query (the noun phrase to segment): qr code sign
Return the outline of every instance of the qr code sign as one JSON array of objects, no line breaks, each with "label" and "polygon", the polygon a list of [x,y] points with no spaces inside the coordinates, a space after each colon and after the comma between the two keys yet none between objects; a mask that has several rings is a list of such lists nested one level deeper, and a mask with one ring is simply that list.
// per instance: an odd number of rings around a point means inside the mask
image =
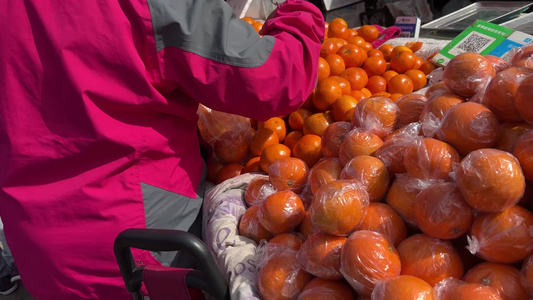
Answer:
[{"label": "qr code sign", "polygon": [[490,45],[496,40],[496,38],[487,36],[473,31],[467,35],[464,39],[451,49],[450,49],[449,53],[453,55],[457,55],[466,52],[473,52],[480,53]]}]

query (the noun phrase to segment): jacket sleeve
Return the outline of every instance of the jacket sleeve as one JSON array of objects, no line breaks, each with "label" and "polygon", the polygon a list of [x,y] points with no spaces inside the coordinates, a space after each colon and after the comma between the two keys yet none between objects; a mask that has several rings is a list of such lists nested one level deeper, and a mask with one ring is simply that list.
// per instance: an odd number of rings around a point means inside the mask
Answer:
[{"label": "jacket sleeve", "polygon": [[236,17],[228,4],[221,0],[148,0],[154,29],[160,79],[157,85],[164,90],[181,90],[189,97],[213,109],[261,120],[274,116],[287,114],[297,109],[306,99],[316,85],[320,47],[325,32],[323,16],[317,7],[307,1],[299,0],[287,0],[274,11],[265,22],[260,37],[248,23]]}]

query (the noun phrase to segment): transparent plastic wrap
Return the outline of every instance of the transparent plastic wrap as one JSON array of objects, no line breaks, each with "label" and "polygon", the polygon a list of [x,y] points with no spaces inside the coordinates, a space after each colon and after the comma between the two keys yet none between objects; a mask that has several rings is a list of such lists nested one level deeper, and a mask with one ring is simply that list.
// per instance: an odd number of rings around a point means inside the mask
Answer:
[{"label": "transparent plastic wrap", "polygon": [[399,97],[395,102],[399,109],[398,120],[396,128],[401,128],[409,124],[414,122],[418,122],[427,102],[427,98],[421,94],[410,94]]},{"label": "transparent plastic wrap", "polygon": [[407,237],[407,228],[405,222],[399,214],[387,204],[379,202],[373,202],[369,204],[366,214],[363,219],[355,229],[356,230],[368,230],[378,232],[382,234],[396,247],[401,241]]},{"label": "transparent plastic wrap", "polygon": [[431,138],[417,137],[405,148],[404,159],[404,165],[408,174],[414,177],[424,180],[440,179],[445,180],[450,180],[450,174],[459,163],[460,159],[458,152],[450,145],[444,142]]},{"label": "transparent plastic wrap", "polygon": [[533,89],[533,74],[530,74],[522,80],[517,89],[515,95],[515,105],[520,113],[524,121],[530,124],[533,124],[533,113],[531,97],[531,92]]},{"label": "transparent plastic wrap", "polygon": [[290,190],[296,193],[301,193],[306,185],[308,180],[309,169],[306,163],[301,159],[293,157],[286,157],[272,163],[269,169],[269,178],[274,188],[279,191],[286,190]]},{"label": "transparent plastic wrap", "polygon": [[455,94],[452,92],[444,92],[440,93],[436,91],[433,97],[428,101],[421,114],[420,118],[422,125],[422,131],[425,136],[430,137],[434,137],[441,124],[441,120],[445,113],[452,107],[456,105],[464,102],[464,98]]},{"label": "transparent plastic wrap", "polygon": [[520,137],[525,133],[533,129],[533,125],[523,122],[518,123],[504,123],[500,125],[501,133],[500,138],[494,148],[511,153],[513,153],[514,147],[515,149],[515,144]]},{"label": "transparent plastic wrap", "polygon": [[526,288],[529,297],[533,297],[533,254],[523,261],[522,266],[520,271],[521,275],[521,279],[522,285]]},{"label": "transparent plastic wrap", "polygon": [[338,158],[341,145],[348,133],[353,129],[352,123],[340,121],[342,122],[336,122],[329,125],[324,132],[321,142],[322,149],[322,154],[327,158]]},{"label": "transparent plastic wrap", "polygon": [[533,213],[519,206],[513,206],[503,211],[491,213],[486,213],[476,216],[468,237],[468,244],[467,249],[472,253],[490,262],[505,263],[515,263],[525,259],[533,253]]},{"label": "transparent plastic wrap", "polygon": [[203,139],[208,143],[214,147],[215,154],[223,163],[241,163],[246,159],[248,152],[248,147],[253,135],[249,119],[241,116],[226,113],[213,110],[200,104],[197,113],[199,117],[198,124],[199,131]]},{"label": "transparent plastic wrap", "polygon": [[258,222],[257,212],[258,212],[260,206],[253,206],[248,208],[241,218],[239,222],[239,234],[246,237],[251,239],[258,243],[262,240],[268,240],[274,236]]},{"label": "transparent plastic wrap", "polygon": [[442,280],[449,277],[460,278],[463,276],[463,264],[459,255],[450,241],[438,239],[425,234],[416,234],[407,238],[400,243],[397,248],[398,253],[401,259],[402,271],[402,275],[411,275],[421,279],[433,286]]},{"label": "transparent plastic wrap", "polygon": [[515,267],[511,265],[487,262],[483,262],[475,266],[468,271],[463,278],[464,281],[468,283],[473,283],[482,284],[491,287],[499,294],[502,299],[525,300],[529,299],[526,288],[522,285],[520,271]]},{"label": "transparent plastic wrap", "polygon": [[474,211],[464,200],[456,183],[446,182],[435,184],[421,191],[416,198],[414,207],[417,226],[425,233],[433,237],[444,239],[452,239],[457,238],[467,232],[470,228],[474,219]]},{"label": "transparent plastic wrap", "polygon": [[285,233],[279,234],[268,240],[267,246],[269,252],[275,251],[279,251],[275,249],[280,249],[284,247],[295,251],[299,250],[304,242],[304,240],[301,234],[294,232],[289,232]]},{"label": "transparent plastic wrap", "polygon": [[276,190],[272,185],[268,176],[264,175],[259,175],[250,182],[245,190],[244,197],[245,201],[248,206],[260,205],[269,195],[273,194]]},{"label": "transparent plastic wrap", "polygon": [[465,155],[472,151],[483,148],[488,148],[492,147],[497,143],[500,133],[499,122],[493,113],[487,108],[480,104],[470,102],[466,102],[452,106],[443,116],[440,123],[440,126],[436,132],[438,138],[443,141],[449,143],[457,149],[459,153]]},{"label": "transparent plastic wrap", "polygon": [[380,137],[375,134],[360,128],[355,128],[348,133],[343,141],[339,150],[339,158],[344,165],[354,157],[361,155],[372,155],[380,148],[383,143],[383,141]]},{"label": "transparent plastic wrap", "polygon": [[443,94],[450,93],[454,93],[448,88],[447,88],[445,84],[441,81],[438,82],[430,84],[428,88],[424,91],[424,96],[427,98],[428,102],[439,96]]},{"label": "transparent plastic wrap", "polygon": [[375,157],[366,155],[361,155],[353,158],[345,165],[341,173],[340,178],[346,180],[356,180],[361,183],[365,187],[371,202],[381,200],[387,192],[390,184],[390,176],[386,165],[379,159]]},{"label": "transparent plastic wrap", "polygon": [[405,149],[417,136],[418,138],[421,128],[421,123],[412,123],[398,130],[398,132],[389,136],[375,153],[375,157],[379,158],[387,167],[391,176],[395,176],[397,174],[401,174],[406,172],[404,164]]},{"label": "transparent plastic wrap", "polygon": [[303,270],[317,277],[325,279],[336,280],[344,278],[340,272],[340,256],[341,250],[347,238],[342,236],[336,236],[321,232],[310,234],[299,250],[297,256],[297,260]]},{"label": "transparent plastic wrap", "polygon": [[449,61],[444,69],[442,80],[448,88],[458,95],[465,97],[471,97],[484,88],[495,74],[492,63],[483,56],[479,54],[471,52],[464,52],[454,57]]},{"label": "transparent plastic wrap", "polygon": [[370,297],[377,282],[388,279],[394,278],[400,276],[401,270],[401,264],[399,255],[395,248],[386,237],[379,233],[366,230],[362,230],[351,233],[341,251],[341,266],[340,270],[346,280],[355,290],[361,297]]},{"label": "transparent plastic wrap", "polygon": [[411,176],[407,174],[398,174],[392,183],[386,197],[386,203],[390,206],[410,225],[416,227],[416,217],[414,209],[416,198],[420,191],[440,181],[425,181]]},{"label": "transparent plastic wrap", "polygon": [[296,256],[297,252],[286,248],[274,253],[268,253],[268,255],[263,255],[264,259],[259,268],[257,279],[257,288],[263,299],[296,299],[306,285],[314,276],[302,270],[296,260]]},{"label": "transparent plastic wrap", "polygon": [[355,300],[356,298],[355,293],[351,287],[343,280],[332,280],[324,279],[316,277],[309,282],[304,288],[301,293],[296,300],[314,300],[318,299],[339,300]]},{"label": "transparent plastic wrap", "polygon": [[390,134],[395,128],[398,120],[399,108],[390,98],[380,97],[373,97],[371,98],[364,99],[358,102],[355,108],[353,116],[351,121],[354,126],[361,128],[377,135],[378,137],[383,138]]},{"label": "transparent plastic wrap", "polygon": [[510,67],[510,66],[509,62],[506,61],[500,57],[499,57],[492,55],[482,55],[492,64],[495,74],[496,74]]},{"label": "transparent plastic wrap", "polygon": [[533,131],[529,130],[531,131],[526,132],[519,137],[514,145],[513,154],[519,161],[526,179],[533,182]]},{"label": "transparent plastic wrap", "polygon": [[509,61],[511,65],[513,65],[522,60],[526,59],[533,58],[533,45],[525,45],[527,46],[518,47],[510,49],[508,53],[509,57]]},{"label": "transparent plastic wrap", "polygon": [[308,179],[308,183],[313,194],[321,187],[329,182],[334,181],[340,179],[340,175],[343,168],[342,164],[338,158],[326,158],[319,162],[311,168]]},{"label": "transparent plastic wrap", "polygon": [[495,300],[502,300],[498,293],[492,288],[481,284],[471,283],[467,283],[459,279],[455,278],[446,278],[433,287],[436,295],[436,300],[468,300],[472,299]]},{"label": "transparent plastic wrap", "polygon": [[377,282],[371,296],[371,300],[398,299],[434,300],[435,298],[433,287],[423,280],[414,276],[406,275],[401,275],[401,276],[390,279]]},{"label": "transparent plastic wrap", "polygon": [[366,212],[369,203],[368,194],[362,184],[351,180],[337,180],[328,183],[320,188],[315,194],[309,210],[312,226],[320,231],[334,235],[343,236],[347,235],[360,223]]},{"label": "transparent plastic wrap", "polygon": [[483,105],[484,104],[493,112],[500,122],[509,122],[513,123],[524,121],[514,102],[516,91],[519,85],[525,77],[533,73],[533,69],[522,67],[510,67],[496,74],[494,78],[489,83],[485,90]]},{"label": "transparent plastic wrap", "polygon": [[263,203],[259,206],[258,217],[259,223],[270,232],[274,234],[274,235],[287,232],[298,226],[305,216],[305,209],[302,201],[297,194],[290,190],[282,190],[274,193],[267,197]]},{"label": "transparent plastic wrap", "polygon": [[484,212],[495,212],[503,210],[517,204],[521,198],[525,190],[525,179],[522,170],[518,161],[513,155],[507,152],[495,149],[481,149],[469,153],[460,163],[456,172],[456,181],[466,202],[474,208]]}]

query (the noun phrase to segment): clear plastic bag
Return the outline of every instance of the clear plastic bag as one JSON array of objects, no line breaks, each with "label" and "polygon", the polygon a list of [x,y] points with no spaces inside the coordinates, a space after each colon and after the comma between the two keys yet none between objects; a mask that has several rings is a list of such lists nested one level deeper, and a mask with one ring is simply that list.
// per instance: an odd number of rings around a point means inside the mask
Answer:
[{"label": "clear plastic bag", "polygon": [[304,270],[313,275],[324,279],[337,280],[344,278],[340,272],[340,256],[341,250],[347,238],[340,236],[336,236],[321,232],[311,234],[302,245],[297,255],[297,261]]}]

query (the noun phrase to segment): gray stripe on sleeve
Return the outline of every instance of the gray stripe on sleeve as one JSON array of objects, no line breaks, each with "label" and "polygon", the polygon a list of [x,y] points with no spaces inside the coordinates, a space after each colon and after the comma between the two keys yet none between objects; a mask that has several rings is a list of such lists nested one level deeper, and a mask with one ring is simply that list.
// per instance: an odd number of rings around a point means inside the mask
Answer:
[{"label": "gray stripe on sleeve", "polygon": [[267,59],[273,48],[275,39],[271,35],[260,38],[252,27],[245,21],[241,20],[235,16],[231,7],[222,0],[148,0],[154,29],[157,50],[158,52],[167,47],[176,47],[186,51],[194,53],[205,58],[230,65],[252,68],[261,66]]}]

